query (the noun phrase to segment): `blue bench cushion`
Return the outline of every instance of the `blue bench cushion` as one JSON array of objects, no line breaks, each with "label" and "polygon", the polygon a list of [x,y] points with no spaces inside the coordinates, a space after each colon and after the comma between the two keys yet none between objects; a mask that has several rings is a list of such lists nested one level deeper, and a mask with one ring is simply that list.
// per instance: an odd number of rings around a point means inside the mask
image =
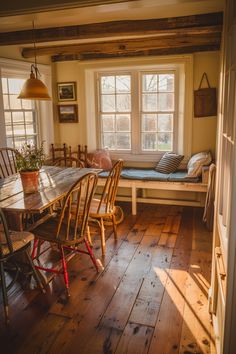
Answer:
[{"label": "blue bench cushion", "polygon": [[[184,182],[186,182],[198,183],[202,180],[198,177],[194,178],[187,177],[188,170],[180,170],[169,174],[165,174],[155,171],[157,170],[152,169],[148,169],[128,168],[124,168],[121,173],[121,177],[127,179],[141,180],[160,181]],[[106,171],[104,171],[99,174],[99,177],[106,177],[110,173]]]}]

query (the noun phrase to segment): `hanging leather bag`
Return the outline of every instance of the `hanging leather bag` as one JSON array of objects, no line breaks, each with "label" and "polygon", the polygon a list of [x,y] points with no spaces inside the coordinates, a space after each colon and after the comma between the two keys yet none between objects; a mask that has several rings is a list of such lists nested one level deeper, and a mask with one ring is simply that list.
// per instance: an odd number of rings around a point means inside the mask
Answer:
[{"label": "hanging leather bag", "polygon": [[[216,88],[211,88],[209,82],[208,78],[206,73],[204,72],[202,76],[198,90],[194,90],[194,115],[195,117],[199,117],[216,116],[217,112],[216,90]],[[208,87],[206,88],[201,88],[204,77],[205,77]]]}]

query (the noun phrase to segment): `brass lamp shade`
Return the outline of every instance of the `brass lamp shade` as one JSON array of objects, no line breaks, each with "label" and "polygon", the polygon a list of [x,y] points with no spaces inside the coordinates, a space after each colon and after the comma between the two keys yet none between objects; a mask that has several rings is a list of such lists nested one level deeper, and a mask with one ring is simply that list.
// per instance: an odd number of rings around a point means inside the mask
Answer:
[{"label": "brass lamp shade", "polygon": [[37,70],[36,73],[36,77],[35,75],[32,69],[31,68],[31,72],[30,77],[24,84],[18,97],[20,99],[24,99],[43,100],[51,100],[51,98],[49,95],[48,90],[44,83],[40,80],[37,77]]}]

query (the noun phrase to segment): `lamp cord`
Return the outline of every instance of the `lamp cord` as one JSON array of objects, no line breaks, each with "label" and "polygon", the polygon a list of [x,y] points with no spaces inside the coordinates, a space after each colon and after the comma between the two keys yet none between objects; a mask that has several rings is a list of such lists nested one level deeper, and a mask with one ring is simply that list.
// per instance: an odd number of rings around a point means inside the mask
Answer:
[{"label": "lamp cord", "polygon": [[34,66],[32,63],[31,68],[31,72],[33,68],[34,68],[36,76],[37,79],[38,75],[41,76],[37,66],[36,48],[36,37],[35,28],[35,24],[34,20],[32,21],[33,27],[33,35],[34,51],[34,63],[35,61]]}]

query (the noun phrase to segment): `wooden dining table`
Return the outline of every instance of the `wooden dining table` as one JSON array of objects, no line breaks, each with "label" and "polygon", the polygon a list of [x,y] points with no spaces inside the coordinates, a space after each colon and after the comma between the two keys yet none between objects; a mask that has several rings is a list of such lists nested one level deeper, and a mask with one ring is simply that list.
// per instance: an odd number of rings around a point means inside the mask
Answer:
[{"label": "wooden dining table", "polygon": [[90,172],[98,173],[102,170],[91,168],[82,168],[66,167],[66,168],[54,166],[43,166],[40,171],[39,178],[39,188],[38,192],[28,194],[24,194],[21,182],[20,175],[16,174],[0,180],[0,207],[4,212],[7,218],[9,229],[16,230],[22,231],[25,227],[24,218],[25,215],[37,214],[38,216],[64,197],[71,187],[79,178]]}]

